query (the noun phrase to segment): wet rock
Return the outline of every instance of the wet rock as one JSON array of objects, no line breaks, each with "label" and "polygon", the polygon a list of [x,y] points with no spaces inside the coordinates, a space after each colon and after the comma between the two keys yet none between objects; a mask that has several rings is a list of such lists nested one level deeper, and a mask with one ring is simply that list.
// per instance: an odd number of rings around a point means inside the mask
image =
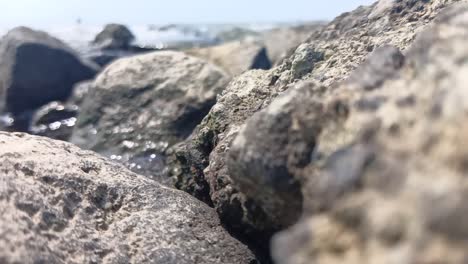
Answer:
[{"label": "wet rock", "polygon": [[2,263],[196,263],[256,263],[254,257],[247,248],[228,234],[221,226],[214,210],[197,200],[182,192],[162,186],[155,182],[131,172],[119,165],[91,152],[82,150],[68,143],[22,134],[0,132],[0,168],[1,172],[0,203],[0,258]]},{"label": "wet rock", "polygon": [[78,116],[79,107],[75,105],[64,104],[59,102],[52,102],[37,110],[34,115],[32,119],[32,124],[29,130],[32,134],[48,137],[54,139],[62,140],[66,141],[70,138]]},{"label": "wet rock", "polygon": [[73,50],[60,41],[42,32],[23,27],[18,27],[10,31],[4,36],[0,42],[0,111],[9,112],[16,116],[28,111],[33,110],[43,105],[55,100],[65,100],[70,96],[74,84],[80,81],[93,78],[97,70],[97,66],[79,58]]},{"label": "wet rock", "polygon": [[[463,263],[468,257],[466,250],[468,233],[464,224],[468,218],[468,210],[463,201],[467,196],[466,165],[467,151],[459,144],[467,139],[466,115],[468,96],[465,90],[467,64],[465,58],[468,54],[468,4],[462,3],[454,6],[440,15],[433,26],[422,33],[406,53],[406,62],[403,67],[372,89],[367,89],[368,79],[355,79],[343,83],[334,91],[318,99],[325,103],[338,100],[349,109],[347,117],[326,122],[316,144],[316,152],[320,154],[320,161],[311,163],[295,176],[303,179],[302,190],[306,217],[300,223],[275,237],[272,251],[277,263],[299,264],[307,263]],[[361,107],[361,101],[372,101],[376,98],[386,98],[373,107]],[[364,65],[357,73],[376,72],[368,65]]]},{"label": "wet rock", "polygon": [[217,94],[223,90],[228,80],[228,76],[220,69],[199,59],[177,52],[163,51],[121,59],[108,66],[96,79],[83,104],[73,136],[71,141],[84,148],[90,149],[123,163],[141,173],[164,182],[169,180],[165,177],[164,161],[167,149],[187,137],[209,110],[215,102]]},{"label": "wet rock", "polygon": [[104,28],[100,33],[98,33],[92,43],[97,46],[104,50],[125,50],[129,48],[135,39],[135,37],[131,31],[124,25],[118,24],[107,24]]},{"label": "wet rock", "polygon": [[250,69],[267,69],[271,68],[271,62],[268,57],[266,49],[260,40],[253,38],[248,38],[241,40],[227,43],[212,47],[203,48],[188,50],[187,53],[207,60],[221,67],[233,76],[236,76]]},{"label": "wet rock", "polygon": [[[413,42],[417,34],[444,8],[455,1],[395,1],[392,8],[386,9],[371,19],[367,18],[377,5],[362,7],[340,16],[323,28],[313,33],[304,44],[278,66],[268,71],[258,71],[248,72],[234,79],[220,97],[216,104],[190,137],[176,149],[176,168],[174,174],[179,188],[213,204],[227,226],[247,236],[255,243],[268,238],[270,234],[292,223],[300,213],[298,209],[301,203],[312,211],[327,205],[328,199],[320,200],[316,206],[308,197],[315,192],[298,192],[297,184],[303,189],[309,182],[301,182],[314,171],[307,164],[326,163],[327,157],[337,151],[339,146],[348,146],[353,135],[348,131],[327,140],[320,139],[332,134],[333,129],[340,131],[338,120],[348,117],[349,105],[346,91],[339,99],[321,100],[337,88],[376,48],[387,45],[404,50]],[[253,136],[253,120],[247,128],[243,126],[249,118],[268,120],[268,115],[253,117],[256,113],[267,108],[276,97],[288,90],[297,89],[297,83],[306,80],[314,84],[302,91],[305,95],[290,102],[290,107],[259,127],[258,135]],[[403,62],[399,53],[386,50],[391,56],[376,60],[376,65],[383,68],[375,72],[376,78],[366,82],[365,86],[382,84],[384,78],[394,75]],[[376,96],[352,103],[365,109],[375,109],[386,102],[386,96]],[[352,165],[357,172],[373,157],[367,150],[351,148],[350,152],[359,154]],[[248,140],[253,145],[243,144],[245,149],[232,150],[237,134],[247,129],[249,137],[258,139],[258,143]],[[340,182],[325,182],[322,187],[332,186],[338,197],[345,189]],[[254,192],[264,186],[251,186],[251,183],[267,184],[264,191]],[[270,127],[282,131],[270,136],[267,131]],[[342,167],[330,165],[330,171],[343,171]],[[359,181],[352,177],[343,180],[358,185]],[[282,216],[280,212],[294,212],[289,216]],[[270,153],[263,150],[270,148],[279,153]],[[278,213],[269,209],[282,206]],[[411,97],[401,102],[411,104]],[[282,108],[281,97],[277,103]],[[268,192],[273,195],[268,202]],[[303,113],[302,120],[296,114]],[[272,147],[277,144],[286,148]],[[261,152],[264,157],[254,156]],[[342,155],[334,155],[338,160]],[[231,149],[234,156],[229,157]],[[244,172],[249,178],[244,179]],[[326,121],[330,116],[330,124]],[[301,108],[300,103],[306,104]]]}]

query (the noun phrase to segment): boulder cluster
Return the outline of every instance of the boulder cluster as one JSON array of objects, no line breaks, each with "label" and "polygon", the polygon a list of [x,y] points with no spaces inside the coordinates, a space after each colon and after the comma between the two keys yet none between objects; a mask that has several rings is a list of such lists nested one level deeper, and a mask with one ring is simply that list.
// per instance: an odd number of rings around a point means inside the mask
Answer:
[{"label": "boulder cluster", "polygon": [[[464,199],[468,197],[468,149],[463,142],[468,139],[468,14],[468,0],[382,0],[341,15],[329,23],[273,30],[262,34],[239,29],[219,35],[227,41],[217,46],[179,50],[144,51],[132,49],[133,34],[123,26],[111,24],[93,42],[102,52],[127,51],[126,55],[110,59],[103,69],[94,62],[79,55],[60,41],[44,33],[21,27],[12,30],[0,40],[0,112],[5,113],[0,120],[0,144],[0,263],[273,263],[280,264],[389,263],[464,263],[468,261],[468,206]],[[10,131],[29,132],[43,137]]]}]

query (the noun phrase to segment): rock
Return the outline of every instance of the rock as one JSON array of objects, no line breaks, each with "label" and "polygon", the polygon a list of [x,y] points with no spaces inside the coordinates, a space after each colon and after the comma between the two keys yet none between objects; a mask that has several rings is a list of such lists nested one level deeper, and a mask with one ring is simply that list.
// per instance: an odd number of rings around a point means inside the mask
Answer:
[{"label": "rock", "polygon": [[[241,192],[257,201],[279,226],[287,226],[296,222],[301,215],[302,207],[301,179],[296,176],[300,170],[312,162],[317,161],[323,153],[318,151],[319,136],[328,122],[345,118],[350,108],[339,100],[327,102],[321,96],[327,90],[314,82],[303,82],[292,88],[276,99],[264,109],[254,114],[239,131],[229,150],[228,165],[229,174]],[[351,76],[348,80],[349,88],[362,89],[368,90],[382,84],[386,80],[392,77],[403,65],[404,57],[398,49],[392,46],[383,46],[375,50],[370,56]],[[339,144],[343,137],[337,134],[329,144]],[[351,165],[344,165],[349,172]],[[314,202],[324,198],[320,198],[313,198]]]},{"label": "rock", "polygon": [[104,28],[100,33],[98,33],[92,43],[97,46],[104,50],[125,50],[131,47],[131,43],[135,40],[135,36],[133,34],[126,26],[118,24],[107,24]]},{"label": "rock", "polygon": [[212,47],[192,49],[185,52],[197,57],[205,59],[219,66],[229,73],[233,76],[236,76],[250,69],[267,69],[271,68],[271,63],[268,57],[265,46],[261,42],[261,41],[254,38],[248,38],[241,40],[227,43]]},{"label": "rock", "polygon": [[2,183],[0,189],[0,259],[2,263],[185,263],[256,263],[254,257],[247,247],[231,237],[221,226],[214,210],[197,200],[182,192],[162,186],[155,182],[133,173],[119,165],[88,151],[84,151],[68,143],[22,134],[0,132],[0,166]]},{"label": "rock", "polygon": [[75,105],[80,107],[83,103],[85,99],[91,90],[94,89],[93,86],[94,80],[89,80],[87,81],[79,82],[74,86],[72,94],[68,100],[67,99],[67,104]]},{"label": "rock", "polygon": [[10,112],[15,116],[20,114],[37,108],[52,101],[59,100],[65,100],[70,96],[74,84],[80,81],[93,78],[97,70],[97,66],[80,59],[73,50],[60,41],[42,32],[23,27],[19,27],[10,31],[4,36],[0,42],[0,99],[0,111],[6,112]]},{"label": "rock", "polygon": [[[213,204],[227,227],[247,236],[251,242],[265,245],[269,235],[293,223],[300,214],[301,197],[303,206],[314,208],[323,206],[327,199],[323,199],[319,205],[308,203],[310,192],[298,192],[308,183],[303,183],[303,171],[324,152],[335,150],[334,145],[349,143],[347,133],[340,134],[326,142],[320,152],[316,152],[314,138],[321,136],[325,137],[327,129],[333,130],[334,121],[347,117],[349,108],[337,99],[322,102],[322,98],[336,89],[339,83],[349,78],[350,74],[378,47],[392,45],[396,48],[382,53],[392,55],[375,61],[375,65],[384,67],[375,71],[375,79],[368,78],[366,83],[368,87],[381,84],[382,79],[393,76],[395,69],[389,71],[386,67],[400,68],[402,62],[400,54],[395,49],[405,50],[422,30],[443,8],[456,1],[418,1],[406,0],[395,2],[393,6],[371,19],[367,18],[376,5],[361,7],[352,12],[343,14],[322,29],[313,33],[304,44],[278,66],[268,71],[248,72],[234,79],[220,97],[207,116],[186,141],[177,146],[174,173],[177,187]],[[269,108],[270,103],[286,91],[298,88],[297,83],[307,81],[313,84],[297,92],[304,97],[308,95],[315,98],[299,98],[289,102],[288,93]],[[370,157],[367,150],[348,150],[356,153],[355,171]],[[386,99],[377,97],[359,103],[363,108],[376,107]],[[247,132],[248,139],[245,143],[241,135],[238,141],[243,148],[238,149],[232,145],[239,132]],[[254,136],[253,122],[247,121],[250,117],[254,120],[263,120]],[[277,114],[270,120],[268,109]],[[296,112],[302,115],[302,121],[298,122]],[[328,128],[326,118],[332,117]],[[342,172],[342,167],[331,167]],[[279,130],[269,132],[269,127]],[[336,189],[338,193],[341,187],[339,183]],[[281,208],[276,213],[272,208]],[[263,114],[254,115],[264,109]],[[292,213],[285,216],[282,212]],[[265,185],[252,186],[256,183]],[[353,182],[354,178],[345,180]]]},{"label": "rock", "polygon": [[300,79],[312,71],[317,63],[324,60],[324,52],[316,50],[313,44],[305,43],[299,46],[294,53],[291,58],[291,70],[295,79]]},{"label": "rock", "polygon": [[279,65],[285,59],[291,55],[299,45],[303,43],[313,32],[318,30],[323,27],[325,23],[318,22],[314,23],[306,24],[300,26],[292,27],[282,27],[273,29],[266,32],[262,34],[262,38],[264,42],[267,49],[268,56],[273,65]]},{"label": "rock", "polygon": [[121,59],[108,66],[96,79],[83,104],[71,141],[84,148],[90,149],[121,162],[127,165],[134,170],[164,182],[169,180],[165,175],[165,160],[166,150],[173,145],[186,138],[214,104],[218,93],[222,91],[230,78],[220,69],[199,59],[188,56],[180,52],[162,51]]},{"label": "rock", "polygon": [[233,185],[227,170],[225,157],[231,142],[245,120],[254,113],[263,107],[264,101],[271,96],[271,84],[275,77],[264,70],[251,70],[234,79],[221,95],[215,105],[187,141],[174,147],[175,159],[171,165],[173,169],[172,174],[176,181],[176,187],[186,191],[203,201],[214,206],[219,214],[221,219],[234,234],[243,237],[251,242],[251,246],[260,251],[267,251],[269,238],[279,227],[268,218],[264,210],[253,201],[237,190]]},{"label": "rock", "polygon": [[[468,259],[466,250],[468,234],[465,224],[468,218],[468,208],[464,200],[467,196],[466,163],[467,151],[459,144],[467,139],[466,112],[468,108],[468,95],[466,91],[466,71],[468,64],[465,59],[468,54],[468,3],[454,4],[454,6],[441,14],[430,28],[423,32],[407,51],[404,65],[390,74],[374,70],[375,57],[356,72],[368,76],[376,72],[380,72],[379,82],[372,89],[368,89],[368,78],[353,78],[339,85],[335,90],[316,98],[324,104],[339,100],[349,113],[341,118],[328,118],[328,122],[321,122],[322,130],[316,141],[315,153],[320,158],[306,166],[293,176],[301,178],[304,206],[304,220],[274,238],[272,252],[278,264],[327,263],[462,263]],[[379,55],[395,59],[394,53],[389,49]]]},{"label": "rock", "polygon": [[59,102],[52,102],[37,110],[32,119],[32,124],[29,132],[35,135],[45,136],[54,139],[62,140],[66,141],[71,137],[78,115],[79,107],[75,105],[64,104]]}]

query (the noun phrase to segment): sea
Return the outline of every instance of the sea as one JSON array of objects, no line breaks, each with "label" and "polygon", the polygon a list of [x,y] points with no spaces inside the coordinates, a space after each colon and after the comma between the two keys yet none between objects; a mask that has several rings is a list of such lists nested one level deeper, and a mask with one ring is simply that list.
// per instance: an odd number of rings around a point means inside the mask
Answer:
[{"label": "sea", "polygon": [[[128,27],[136,37],[135,44],[137,46],[160,49],[169,48],[173,43],[202,44],[214,44],[217,40],[217,35],[221,32],[227,31],[236,28],[260,32],[279,27],[299,25],[301,22],[296,23],[255,23],[233,24],[180,24],[158,25],[129,25]],[[78,23],[73,25],[66,25],[37,28],[30,26],[31,28],[44,31],[55,37],[60,39],[75,49],[80,52],[85,52],[90,48],[89,44],[99,32],[103,29],[105,25],[86,25]],[[0,35],[3,36],[10,28],[0,27]]]}]

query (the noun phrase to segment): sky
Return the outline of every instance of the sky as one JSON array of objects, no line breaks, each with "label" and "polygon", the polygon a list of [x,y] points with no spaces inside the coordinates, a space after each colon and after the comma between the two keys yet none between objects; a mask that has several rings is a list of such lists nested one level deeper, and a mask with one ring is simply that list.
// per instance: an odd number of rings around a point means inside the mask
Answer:
[{"label": "sky", "polygon": [[350,11],[360,5],[367,5],[372,3],[376,0],[13,0],[0,0],[0,5],[2,12],[0,19],[0,28],[8,28],[21,25],[39,28],[56,27],[60,25],[72,25],[80,18],[83,24],[90,25],[100,25],[111,22],[132,25],[141,25],[154,24],[159,25],[173,23],[196,24],[215,23],[253,23],[276,22],[294,22],[312,20],[329,20],[346,11]]}]

